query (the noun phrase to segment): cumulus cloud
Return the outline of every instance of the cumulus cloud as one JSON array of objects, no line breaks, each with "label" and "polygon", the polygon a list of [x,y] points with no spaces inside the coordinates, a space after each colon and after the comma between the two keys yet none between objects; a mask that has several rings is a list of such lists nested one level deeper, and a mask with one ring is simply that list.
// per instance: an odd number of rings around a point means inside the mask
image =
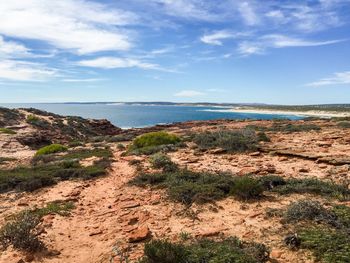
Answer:
[{"label": "cumulus cloud", "polygon": [[89,2],[82,0],[63,0],[57,1],[35,0],[12,0],[1,3],[0,8],[0,15],[1,19],[0,28],[0,34],[12,37],[28,39],[32,39],[44,41],[57,48],[70,50],[82,54],[111,50],[128,50],[131,46],[130,37],[128,33],[118,28],[118,26],[134,23],[137,18],[131,13],[116,9],[108,9],[104,5],[93,2]]},{"label": "cumulus cloud", "polygon": [[346,71],[344,72],[340,72],[334,73],[332,77],[324,78],[318,81],[312,82],[305,85],[307,86],[316,87],[334,85],[339,85],[350,84],[350,71]]},{"label": "cumulus cloud", "polygon": [[179,92],[173,95],[176,97],[179,97],[188,98],[201,96],[205,95],[205,93],[193,90],[184,90]]}]

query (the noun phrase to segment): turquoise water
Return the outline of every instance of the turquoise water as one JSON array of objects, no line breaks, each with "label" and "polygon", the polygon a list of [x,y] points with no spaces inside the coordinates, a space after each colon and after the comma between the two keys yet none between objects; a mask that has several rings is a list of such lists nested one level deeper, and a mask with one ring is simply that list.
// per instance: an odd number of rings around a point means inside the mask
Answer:
[{"label": "turquoise water", "polygon": [[117,126],[123,128],[139,127],[152,126],[152,125],[195,120],[229,119],[268,119],[283,118],[295,120],[301,118],[300,116],[288,115],[264,114],[242,113],[229,112],[227,108],[207,107],[175,106],[155,106],[133,105],[124,105],[120,104],[116,105],[108,104],[0,104],[0,106],[11,108],[26,108],[31,107],[51,112],[62,115],[79,116],[86,118],[107,119]]}]

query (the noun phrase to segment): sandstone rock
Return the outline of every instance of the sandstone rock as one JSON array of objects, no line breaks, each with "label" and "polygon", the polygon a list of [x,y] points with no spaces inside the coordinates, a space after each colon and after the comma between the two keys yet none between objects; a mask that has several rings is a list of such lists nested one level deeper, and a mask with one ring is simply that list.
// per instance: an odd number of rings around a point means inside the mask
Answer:
[{"label": "sandstone rock", "polygon": [[259,169],[252,167],[247,167],[242,169],[237,173],[240,177],[241,176],[249,174],[255,174],[259,172]]},{"label": "sandstone rock", "polygon": [[280,258],[282,256],[283,252],[284,251],[273,249],[270,254],[270,257],[273,258]]},{"label": "sandstone rock", "polygon": [[122,205],[121,208],[127,209],[130,208],[134,208],[140,206],[140,203],[136,202],[129,202],[127,203]]},{"label": "sandstone rock", "polygon": [[151,232],[147,226],[143,226],[131,232],[128,237],[128,241],[131,243],[139,242],[145,240],[150,237],[151,233]]}]

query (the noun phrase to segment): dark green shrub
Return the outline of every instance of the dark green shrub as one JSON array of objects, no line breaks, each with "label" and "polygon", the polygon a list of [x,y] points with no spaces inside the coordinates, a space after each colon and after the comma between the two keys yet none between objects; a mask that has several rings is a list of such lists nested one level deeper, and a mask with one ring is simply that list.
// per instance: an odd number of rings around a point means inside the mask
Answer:
[{"label": "dark green shrub", "polygon": [[26,121],[28,123],[32,125],[43,129],[48,128],[50,127],[50,123],[49,122],[34,115],[31,114],[27,116]]},{"label": "dark green shrub", "polygon": [[26,211],[19,214],[12,220],[4,225],[0,230],[0,242],[1,246],[5,249],[11,245],[16,249],[25,250],[30,252],[34,252],[44,248],[44,244],[39,240],[38,235],[39,235],[38,226],[40,222],[40,217],[34,214],[29,211]]},{"label": "dark green shrub", "polygon": [[346,228],[350,229],[350,207],[343,205],[335,205],[332,210],[335,215],[337,216],[337,221],[338,219],[339,224],[345,228]]},{"label": "dark green shrub", "polygon": [[150,157],[150,161],[152,165],[153,168],[157,169],[161,169],[165,172],[173,172],[177,170],[178,170],[178,166],[172,161],[171,160],[167,155],[159,153],[156,153]]},{"label": "dark green shrub", "polygon": [[117,149],[122,151],[123,150],[127,149],[126,148],[123,144],[119,143],[118,145],[117,143]]},{"label": "dark green shrub", "polygon": [[260,141],[265,142],[269,142],[272,140],[265,134],[267,133],[262,132],[258,132],[257,135],[257,140]]},{"label": "dark green shrub", "polygon": [[12,135],[17,133],[16,132],[10,129],[6,128],[0,128],[0,133],[8,134]]},{"label": "dark green shrub", "polygon": [[195,135],[193,141],[202,149],[207,149],[220,148],[228,152],[238,152],[253,151],[257,149],[258,138],[253,130],[248,129],[239,130],[229,131],[224,130],[216,132],[206,132]]},{"label": "dark green shrub", "polygon": [[107,141],[108,142],[116,142],[114,143],[121,142],[125,142],[133,140],[135,137],[135,135],[131,134],[119,134],[121,135],[116,135],[108,138]]},{"label": "dark green shrub", "polygon": [[74,148],[75,147],[84,146],[84,143],[80,141],[72,141],[68,143],[68,146]]},{"label": "dark green shrub", "polygon": [[275,187],[270,190],[282,194],[286,194],[297,193],[302,194],[307,193],[336,198],[340,200],[349,200],[350,196],[350,189],[343,185],[339,185],[331,182],[327,182],[316,179],[288,179],[290,180],[285,180],[286,184]]},{"label": "dark green shrub", "polygon": [[185,263],[189,255],[188,251],[187,251],[185,246],[181,244],[175,244],[165,240],[155,240],[151,241],[145,245],[144,251],[145,257],[139,262],[146,263],[181,263]]},{"label": "dark green shrub", "polygon": [[36,156],[45,155],[55,153],[67,151],[68,149],[67,147],[59,144],[52,144],[41,148],[36,152]]},{"label": "dark green shrub", "polygon": [[225,174],[198,173],[187,170],[178,170],[174,172],[166,172],[146,174],[142,173],[133,179],[130,183],[138,186],[155,185],[166,188],[169,197],[173,200],[188,205],[192,204],[194,202],[201,203],[208,202],[224,198],[224,197],[229,196],[231,188],[234,183],[233,177],[231,175]]},{"label": "dark green shrub", "polygon": [[285,218],[287,222],[295,222],[308,220],[329,223],[336,221],[336,215],[322,206],[319,202],[310,200],[300,200],[289,205],[285,214]]},{"label": "dark green shrub", "polygon": [[242,242],[238,238],[232,237],[220,241],[204,240],[200,240],[187,244],[175,244],[165,240],[158,240],[152,241],[145,245],[144,254],[146,255],[138,262],[143,263],[218,263],[226,263],[230,262],[235,263],[261,263],[266,262],[269,258],[269,250],[262,244]]},{"label": "dark green shrub", "polygon": [[259,198],[262,194],[264,190],[264,189],[262,185],[257,179],[253,178],[250,176],[243,176],[241,177],[235,178],[233,186],[231,188],[231,194],[241,199],[246,200],[250,199]]},{"label": "dark green shrub", "polygon": [[300,240],[300,247],[302,248],[311,250],[316,258],[317,261],[321,261],[327,263],[348,263],[350,258],[350,236],[348,232],[343,232],[328,228],[324,226],[320,225],[315,227],[309,227],[305,228],[298,232],[298,236]]}]

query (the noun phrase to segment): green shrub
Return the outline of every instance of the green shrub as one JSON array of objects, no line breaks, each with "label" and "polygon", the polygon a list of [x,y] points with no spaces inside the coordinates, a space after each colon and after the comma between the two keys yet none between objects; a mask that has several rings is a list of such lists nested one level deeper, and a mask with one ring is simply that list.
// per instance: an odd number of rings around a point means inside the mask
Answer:
[{"label": "green shrub", "polygon": [[36,156],[45,155],[55,153],[67,151],[68,149],[67,147],[59,144],[52,144],[41,148],[36,152]]},{"label": "green shrub", "polygon": [[120,150],[121,151],[126,149],[126,148],[123,144],[119,143],[120,144],[116,144],[118,145],[116,146],[118,150]]},{"label": "green shrub", "polygon": [[135,135],[131,134],[119,134],[121,135],[116,135],[108,138],[107,141],[108,142],[125,142],[133,140],[135,137]]},{"label": "green shrub", "polygon": [[231,194],[241,199],[245,200],[257,198],[261,196],[264,190],[263,186],[262,185],[257,179],[253,178],[250,176],[241,176],[243,177],[239,177],[234,180],[234,184],[231,189]]},{"label": "green shrub", "polygon": [[80,141],[72,141],[68,143],[68,146],[73,148],[74,147],[84,146],[84,143]]},{"label": "green shrub", "polygon": [[0,192],[6,192],[15,189],[21,191],[33,191],[37,189],[55,184],[57,181],[81,178],[82,179],[89,179],[104,175],[106,174],[106,169],[110,166],[111,160],[108,158],[104,158],[95,161],[91,166],[85,167],[81,167],[77,161],[66,161],[57,163],[50,163],[43,165],[39,165],[31,167],[19,167],[9,170],[0,170]]},{"label": "green shrub", "polygon": [[285,214],[285,218],[287,222],[292,222],[305,221],[305,220],[322,222],[329,223],[336,221],[336,215],[322,206],[319,202],[310,200],[300,200],[289,205]]},{"label": "green shrub", "polygon": [[134,139],[132,146],[133,147],[137,149],[147,147],[158,146],[162,145],[175,144],[180,142],[180,138],[174,134],[170,134],[166,132],[150,132],[152,133],[147,133],[140,136]]},{"label": "green shrub", "polygon": [[140,186],[151,185],[157,185],[167,189],[168,196],[173,200],[188,205],[192,204],[194,202],[203,203],[224,198],[224,197],[229,196],[231,188],[234,182],[233,177],[227,174],[222,174],[198,173],[187,170],[178,170],[174,172],[164,172],[147,174],[141,173],[129,183]]},{"label": "green shrub", "polygon": [[202,149],[207,149],[220,148],[229,152],[238,152],[253,151],[257,149],[258,138],[253,130],[249,129],[241,129],[243,130],[228,131],[224,130],[215,132],[208,132],[200,133],[195,135],[193,141]]},{"label": "green shrub", "polygon": [[159,153],[155,153],[157,154],[152,155],[150,159],[150,161],[152,165],[153,168],[157,169],[161,169],[165,172],[173,172],[177,170],[178,170],[178,166],[172,161],[171,160],[167,155]]},{"label": "green shrub", "polygon": [[262,244],[242,242],[238,238],[233,237],[218,241],[206,240],[199,240],[195,242],[187,244],[183,244],[172,243],[166,240],[155,240],[150,242],[145,245],[144,252],[145,256],[138,262],[143,263],[219,263],[233,262],[242,263],[261,263],[266,262],[269,258],[269,250]]},{"label": "green shrub", "polygon": [[270,190],[282,194],[286,194],[297,193],[302,194],[307,193],[336,198],[340,200],[349,200],[350,196],[350,189],[343,185],[339,185],[331,182],[327,182],[316,179],[288,179],[290,180],[285,180],[285,184],[276,186]]},{"label": "green shrub", "polygon": [[350,229],[350,207],[343,205],[335,205],[332,210],[335,215],[337,216],[337,221],[338,219],[339,224],[345,228],[346,228]]},{"label": "green shrub", "polygon": [[34,214],[29,211],[26,211],[19,214],[12,220],[4,225],[0,230],[0,242],[1,246],[5,249],[11,245],[17,249],[33,252],[37,251],[44,248],[44,244],[39,240],[39,235],[38,226],[40,222],[40,217]]},{"label": "green shrub", "polygon": [[50,123],[45,120],[38,117],[34,115],[31,114],[27,116],[26,121],[28,123],[35,126],[43,129],[46,128],[50,127]]},{"label": "green shrub", "polygon": [[0,128],[0,133],[8,134],[12,135],[17,133],[16,132],[10,129],[6,128]]},{"label": "green shrub", "polygon": [[76,206],[71,202],[56,201],[48,203],[45,207],[40,208],[36,208],[32,210],[25,210],[18,213],[14,215],[8,217],[8,221],[0,230],[0,243],[3,248],[6,248],[12,244],[14,248],[27,251],[34,252],[44,248],[44,244],[40,241],[39,236],[38,226],[41,221],[41,218],[49,214],[58,214],[62,216],[66,216],[70,214],[70,210],[71,210]]},{"label": "green shrub", "polygon": [[257,140],[263,142],[269,142],[272,140],[265,134],[267,133],[262,132],[258,132],[257,135]]},{"label": "green shrub", "polygon": [[302,248],[311,250],[316,258],[316,260],[321,261],[327,263],[348,263],[350,258],[350,236],[348,232],[338,231],[321,225],[314,227],[309,227],[305,228],[298,232],[298,236],[300,240],[300,247]]}]

